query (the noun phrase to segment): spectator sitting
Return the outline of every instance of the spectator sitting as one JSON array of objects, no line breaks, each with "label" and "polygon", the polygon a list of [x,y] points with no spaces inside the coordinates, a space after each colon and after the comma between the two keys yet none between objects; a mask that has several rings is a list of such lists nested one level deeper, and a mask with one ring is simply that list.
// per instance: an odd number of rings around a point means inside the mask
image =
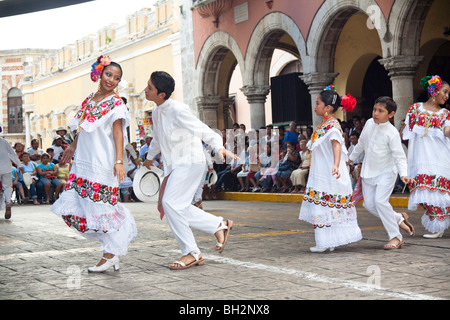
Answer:
[{"label": "spectator sitting", "polygon": [[259,170],[254,176],[256,183],[256,188],[253,189],[253,192],[261,191],[266,192],[270,190],[272,182],[272,178],[271,174],[276,174],[276,168],[278,164],[277,154],[272,154],[271,149],[271,144],[265,145],[265,150],[259,157]]},{"label": "spectator sitting", "polygon": [[296,149],[296,142],[290,141],[286,141],[287,148],[287,152],[283,159],[280,163],[276,175],[277,181],[281,182],[281,192],[287,192],[291,186],[290,178],[291,174],[298,166],[300,162],[300,157],[299,153]]},{"label": "spectator sitting", "polygon": [[[57,158],[55,161],[54,156],[54,149],[52,148],[47,148],[46,151],[47,154],[49,155],[50,159],[49,161],[55,164],[59,163],[58,162]],[[41,164],[42,162],[42,161],[41,159]],[[41,158],[42,159],[42,155]]]},{"label": "spectator sitting", "polygon": [[38,164],[41,162],[41,155],[45,152],[41,149],[39,149],[39,142],[37,139],[33,139],[31,142],[31,148],[28,149],[27,152],[29,154],[30,160]]},{"label": "spectator sitting", "polygon": [[64,191],[68,180],[69,172],[70,174],[71,164],[69,163],[61,163],[62,154],[61,154],[58,159],[58,164],[54,165],[57,169],[57,176],[56,174],[57,179],[61,182],[62,186],[61,188],[61,192]]},{"label": "spectator sitting", "polygon": [[[21,159],[21,157],[24,151],[25,146],[23,146],[25,145],[19,142],[16,142],[14,145],[13,149],[14,149],[19,159]],[[15,167],[15,164],[14,165]]]},{"label": "spectator sitting", "polygon": [[[12,166],[12,181],[13,187],[16,191],[16,197],[17,199],[19,204],[25,203],[25,199],[24,188],[23,189],[24,183],[23,178],[20,172],[16,167]],[[18,193],[20,194],[18,196],[17,192]]]},{"label": "spectator sitting", "polygon": [[67,133],[68,133],[67,129],[64,127],[58,127],[56,130],[56,136],[52,144],[54,145],[55,143],[55,139],[59,137],[63,138],[62,139],[62,143],[66,145],[68,145],[72,143],[72,139],[70,139],[70,138]]},{"label": "spectator sitting", "polygon": [[[54,153],[52,158],[53,160],[54,163],[58,163],[59,156],[64,152],[65,148],[65,147],[63,144],[63,140],[61,136],[56,136],[53,143],[52,148]],[[56,161],[58,162],[54,162],[54,161]]]},{"label": "spectator sitting", "polygon": [[142,146],[141,147],[139,151],[139,158],[143,160],[145,160],[145,155],[147,152],[149,148],[150,144],[152,140],[152,137],[148,136],[146,136],[145,140],[145,144]]},{"label": "spectator sitting", "polygon": [[300,193],[304,192],[304,188],[305,188],[311,162],[311,151],[307,147],[307,140],[300,140],[301,156],[301,162],[297,169],[292,172],[290,179],[293,185],[294,185],[294,189],[291,193]]},{"label": "spectator sitting", "polygon": [[283,143],[285,144],[290,141],[294,143],[294,148],[297,143],[298,145],[298,139],[299,133],[296,132],[297,127],[296,122],[292,121],[289,126],[289,130],[285,132]]},{"label": "spectator sitting", "polygon": [[[249,185],[247,177],[249,172],[249,168],[250,162],[248,148],[248,142],[245,143],[247,150],[246,152],[245,150],[245,159],[243,164],[242,165],[241,171],[238,172],[236,176],[238,180],[240,185],[240,189],[237,191],[244,192],[250,191],[249,190]],[[245,177],[245,181],[244,183],[244,179]]]},{"label": "spectator sitting", "polygon": [[37,167],[37,172],[39,176],[38,188],[43,189],[45,193],[46,199],[43,203],[50,204],[50,190],[52,184],[55,188],[55,199],[58,199],[62,188],[62,185],[60,180],[56,178],[58,173],[58,169],[54,163],[50,162],[50,157],[48,154],[44,153],[41,158],[41,163]]},{"label": "spectator sitting", "polygon": [[21,165],[19,169],[23,176],[25,173],[30,175],[32,179],[31,183],[29,187],[24,183],[24,191],[29,195],[27,196],[32,198],[33,204],[37,205],[41,204],[37,201],[38,196],[37,194],[37,190],[36,186],[38,178],[37,177],[36,165],[35,163],[30,161],[30,156],[28,152],[24,152],[22,155],[22,161]]},{"label": "spectator sitting", "polygon": [[132,201],[131,200],[131,192],[130,192],[133,186],[133,178],[135,174],[136,169],[139,167],[135,165],[134,157],[133,159],[130,153],[130,152],[127,148],[126,151],[128,162],[128,167],[127,176],[124,181],[119,184],[120,193],[121,197],[121,201],[126,202]]},{"label": "spectator sitting", "polygon": [[[241,155],[239,160],[233,159],[230,165],[227,165],[226,169],[222,171],[217,174],[217,181],[213,190],[213,192],[221,190],[223,184],[223,190],[235,190],[238,183],[237,174],[242,168],[242,164],[245,160],[245,155]],[[237,148],[235,145],[234,149],[236,155]]]},{"label": "spectator sitting", "polygon": [[300,153],[302,150],[300,144],[302,140],[307,140],[306,136],[303,134],[299,134],[298,139],[298,144],[296,146],[296,150]]},{"label": "spectator sitting", "polygon": [[[362,152],[358,158],[354,161],[350,161],[348,162],[349,166],[349,170],[351,181],[352,179],[352,184],[353,188],[354,188],[359,178],[363,160],[364,158],[364,152]],[[351,133],[350,138],[350,142],[351,142],[350,146],[348,150],[348,155],[350,156],[358,142],[359,138],[359,133],[355,131]]]},{"label": "spectator sitting", "polygon": [[246,177],[246,184],[249,188],[250,184],[256,189],[257,185],[255,178],[256,173],[259,171],[259,163],[258,150],[259,144],[250,142],[250,145],[247,150],[248,150],[249,158],[249,169],[248,173]]}]

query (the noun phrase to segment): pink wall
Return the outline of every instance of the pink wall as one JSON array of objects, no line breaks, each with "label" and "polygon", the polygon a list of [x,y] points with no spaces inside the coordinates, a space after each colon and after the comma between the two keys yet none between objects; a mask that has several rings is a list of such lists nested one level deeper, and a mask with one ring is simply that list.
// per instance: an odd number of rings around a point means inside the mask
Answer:
[{"label": "pink wall", "polygon": [[[279,11],[291,17],[297,24],[306,42],[310,27],[316,13],[324,2],[324,0],[274,0],[272,9],[269,9],[266,4],[266,0],[233,0],[232,8],[219,17],[219,25],[217,29],[213,24],[214,17],[202,18],[197,10],[193,10],[194,42],[196,62],[203,45],[207,38],[214,32],[220,30],[227,32],[236,40],[244,57],[247,49],[248,42],[255,27],[262,18],[269,13]],[[234,7],[248,1],[249,20],[238,24],[234,24]],[[395,0],[376,0],[387,20],[393,4]]]}]

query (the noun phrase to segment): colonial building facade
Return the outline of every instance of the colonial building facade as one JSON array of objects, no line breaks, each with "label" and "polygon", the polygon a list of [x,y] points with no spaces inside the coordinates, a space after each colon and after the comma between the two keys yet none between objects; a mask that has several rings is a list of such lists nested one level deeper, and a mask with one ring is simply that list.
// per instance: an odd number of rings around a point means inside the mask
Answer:
[{"label": "colonial building facade", "polygon": [[[98,84],[91,81],[89,76],[91,67],[99,55],[107,55],[123,67],[123,76],[118,89],[120,96],[126,98],[131,117],[130,134],[132,142],[138,140],[139,119],[149,120],[153,104],[145,99],[144,90],[151,73],[157,70],[163,70],[172,74],[177,81],[174,99],[183,99],[181,72],[179,13],[178,0],[161,0],[153,2],[153,8],[144,8],[128,16],[124,24],[113,24],[57,50],[11,50],[0,52],[0,60],[2,71],[2,114],[4,126],[4,135],[11,143],[22,142],[29,148],[31,138],[39,138],[43,147],[50,146],[56,129],[61,126],[66,126],[83,100],[92,92],[96,91]],[[23,126],[19,128],[11,126],[17,117],[13,117],[12,109],[24,112],[19,117]],[[21,107],[12,107],[14,103],[21,103]],[[15,96],[20,96],[20,101]]]},{"label": "colonial building facade", "polygon": [[135,131],[139,128],[138,119],[144,119],[151,114],[152,104],[145,100],[144,90],[151,71],[164,70],[174,75],[177,85],[173,98],[185,101],[200,118],[213,128],[230,128],[233,122],[244,123],[248,129],[275,123],[285,123],[292,120],[314,125],[319,122],[312,111],[317,94],[328,85],[334,84],[340,94],[348,93],[357,98],[358,104],[353,113],[337,115],[344,120],[356,115],[370,117],[374,100],[381,95],[393,96],[399,107],[395,120],[397,126],[405,115],[408,107],[421,96],[420,77],[438,73],[443,79],[450,80],[450,48],[448,20],[450,9],[445,0],[159,0],[153,3],[153,9],[143,9],[129,16],[124,25],[110,25],[58,50],[9,50],[0,52],[0,65],[2,84],[0,109],[4,136],[11,142],[22,141],[28,146],[31,138],[39,138],[44,146],[51,142],[53,132],[60,126],[66,126],[79,104],[97,86],[89,80],[90,66],[100,54],[106,54],[122,65],[124,73],[118,93],[127,99],[132,118],[131,129],[131,140],[136,141]]},{"label": "colonial building facade", "polygon": [[[185,64],[183,72],[191,78],[188,99],[196,104],[200,117],[214,127],[227,127],[227,118],[230,108],[236,108],[242,119],[246,119],[247,128],[256,128],[273,122],[274,114],[279,112],[290,98],[289,93],[281,93],[289,99],[277,101],[272,98],[279,95],[272,83],[273,55],[277,49],[295,55],[301,68],[298,76],[310,95],[311,109],[318,93],[332,83],[341,95],[348,93],[357,98],[358,104],[353,113],[339,116],[343,118],[355,115],[370,117],[374,100],[380,95],[388,95],[394,98],[399,107],[395,120],[397,125],[403,119],[408,108],[421,95],[420,78],[428,74],[438,74],[448,81],[450,77],[450,48],[448,18],[450,14],[450,8],[445,0],[270,0],[199,0],[184,2],[184,12],[192,16],[192,71]],[[240,74],[245,101],[230,100],[230,80],[236,72]],[[319,121],[309,109],[308,119],[302,119],[301,114],[296,117],[316,125]],[[287,110],[283,121],[292,121]],[[267,101],[271,92],[272,100]],[[193,11],[186,10],[189,5]],[[290,81],[297,81],[294,76]]]}]

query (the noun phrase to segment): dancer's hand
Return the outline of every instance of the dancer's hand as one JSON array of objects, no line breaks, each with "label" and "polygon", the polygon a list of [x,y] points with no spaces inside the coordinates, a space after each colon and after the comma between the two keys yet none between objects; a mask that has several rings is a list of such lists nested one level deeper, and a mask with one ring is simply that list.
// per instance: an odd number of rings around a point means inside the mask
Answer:
[{"label": "dancer's hand", "polygon": [[70,163],[70,161],[71,161],[75,151],[75,147],[72,145],[69,145],[64,151],[61,160],[62,163]]},{"label": "dancer's hand", "polygon": [[340,174],[339,169],[337,166],[333,166],[332,171],[332,175],[336,175],[336,179],[339,179],[340,178]]},{"label": "dancer's hand", "polygon": [[125,180],[126,176],[125,170],[123,164],[121,163],[115,163],[114,166],[114,173],[115,175],[118,179],[119,183],[121,183]]},{"label": "dancer's hand", "polygon": [[225,163],[226,159],[226,155],[227,156],[234,159],[238,161],[240,161],[240,158],[232,152],[224,148],[223,148],[218,151],[218,152],[223,162],[224,161]]},{"label": "dancer's hand", "polygon": [[405,176],[401,177],[402,182],[406,185],[411,184],[409,183],[413,184],[416,184],[416,181],[412,178],[406,177],[408,176]]},{"label": "dancer's hand", "polygon": [[143,162],[143,166],[147,167],[149,170],[151,166],[155,166],[153,162],[153,160],[150,160],[148,159]]}]

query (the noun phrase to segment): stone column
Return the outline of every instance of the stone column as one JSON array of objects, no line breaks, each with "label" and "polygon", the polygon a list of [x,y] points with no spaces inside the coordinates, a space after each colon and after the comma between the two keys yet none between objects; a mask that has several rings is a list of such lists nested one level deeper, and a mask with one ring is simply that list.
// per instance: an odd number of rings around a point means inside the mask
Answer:
[{"label": "stone column", "polygon": [[197,105],[198,109],[199,119],[212,128],[218,128],[218,110],[221,99],[219,96],[202,96],[196,98]]},{"label": "stone column", "polygon": [[30,113],[32,112],[24,112],[25,116],[25,150],[29,148],[31,145],[31,132],[30,117]]},{"label": "stone column", "polygon": [[414,103],[413,82],[414,77],[415,77],[418,65],[422,62],[424,56],[397,56],[379,60],[380,64],[387,70],[392,82],[393,99],[397,104],[397,111],[394,119],[395,125],[398,129],[401,121],[405,118],[408,108]]},{"label": "stone column", "polygon": [[326,86],[333,84],[334,80],[339,73],[311,73],[309,74],[305,74],[300,77],[308,87],[311,97],[312,118],[313,124],[313,128],[317,126],[322,120],[322,118],[317,116],[314,111],[314,106],[316,102],[317,95],[322,91],[323,91]]},{"label": "stone column", "polygon": [[251,85],[249,86],[245,86],[240,89],[244,94],[247,98],[250,108],[250,115],[251,123],[249,129],[259,129],[260,127],[265,126],[265,104],[267,96],[270,90],[270,86],[266,85],[259,86],[255,85]]}]

